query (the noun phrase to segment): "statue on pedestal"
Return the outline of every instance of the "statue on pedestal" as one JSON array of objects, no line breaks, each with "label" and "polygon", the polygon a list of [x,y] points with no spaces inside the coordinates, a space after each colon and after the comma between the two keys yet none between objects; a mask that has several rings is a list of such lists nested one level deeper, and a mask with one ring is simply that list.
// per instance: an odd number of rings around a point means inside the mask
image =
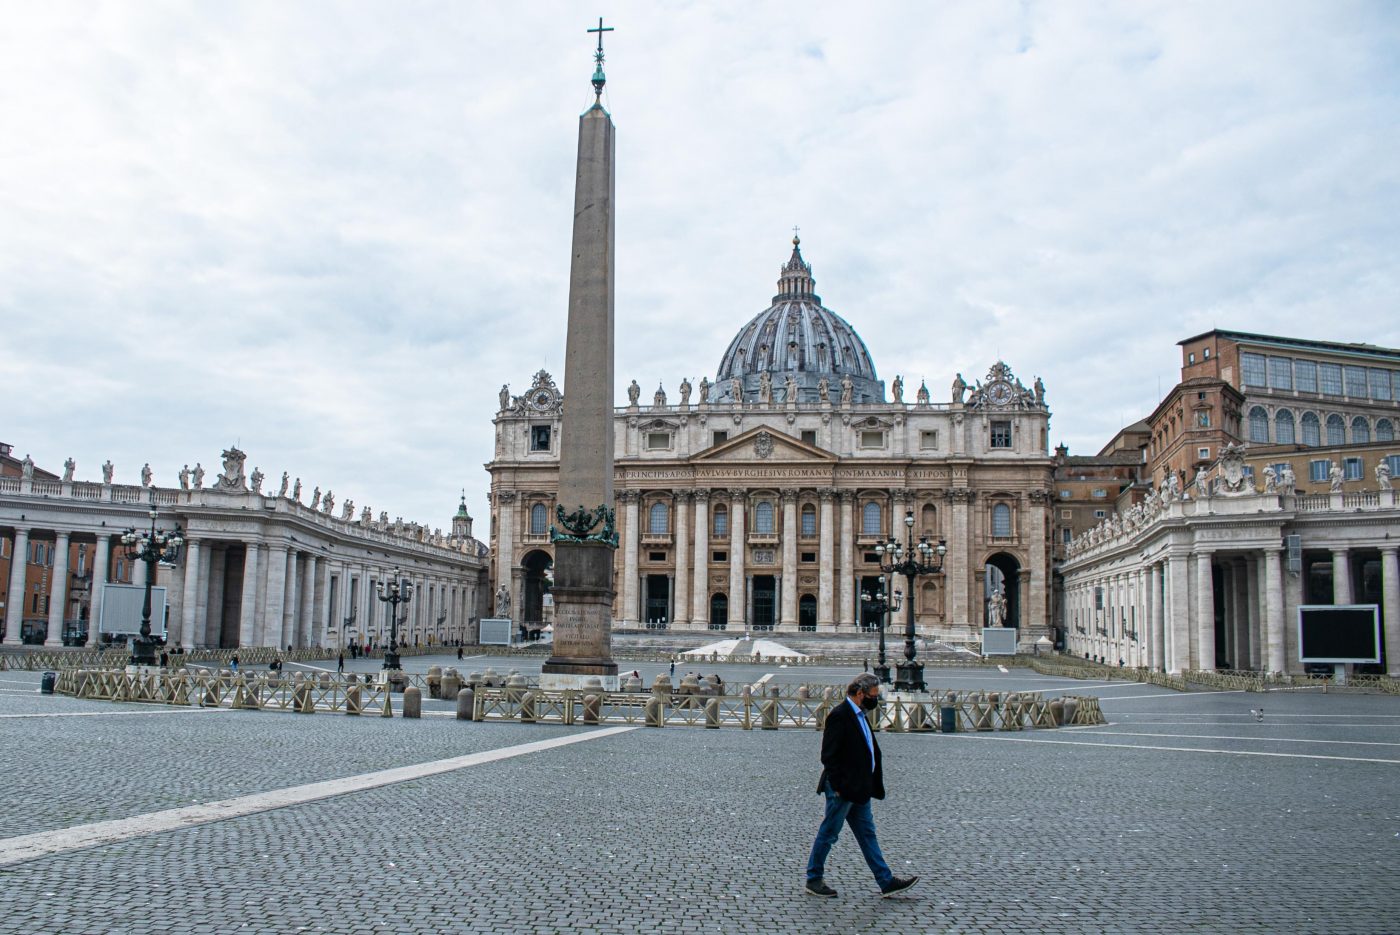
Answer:
[{"label": "statue on pedestal", "polygon": [[1295,494],[1296,488],[1296,475],[1290,464],[1285,463],[1280,476],[1279,485],[1279,494],[1291,496]]},{"label": "statue on pedestal", "polygon": [[629,407],[633,408],[637,407],[640,394],[640,389],[639,385],[635,379],[633,379],[627,390],[629,403]]},{"label": "statue on pedestal", "polygon": [[772,402],[772,383],[770,374],[765,370],[760,374],[759,383],[759,403],[766,406],[771,406]]},{"label": "statue on pedestal", "polygon": [[820,378],[818,385],[818,392],[819,400],[824,404],[830,403],[830,386],[828,378],[824,376]]},{"label": "statue on pedestal", "polygon": [[510,614],[511,597],[508,587],[503,584],[497,589],[496,596],[496,616],[499,618],[508,618]]},{"label": "statue on pedestal", "polygon": [[287,471],[284,471],[281,478],[280,487],[277,496],[281,498],[287,495],[289,484],[289,476]]},{"label": "statue on pedestal", "polygon": [[74,474],[76,468],[76,464],[74,459],[70,457],[64,462],[65,471],[62,480],[66,483],[72,483]]},{"label": "statue on pedestal", "polygon": [[348,499],[344,502],[341,519],[347,521],[351,520],[354,512],[354,503],[352,499]]},{"label": "statue on pedestal", "polygon": [[688,407],[692,390],[692,386],[688,379],[683,377],[679,388],[680,396],[680,405]]},{"label": "statue on pedestal", "polygon": [[365,526],[369,526],[373,521],[373,515],[370,506],[366,506],[361,510],[360,523]]},{"label": "statue on pedestal", "polygon": [[181,490],[190,490],[190,479],[191,473],[188,464],[184,464],[179,474],[179,481]]},{"label": "statue on pedestal", "polygon": [[312,499],[310,505],[310,509],[314,511],[319,510],[322,494],[318,485],[314,487]]},{"label": "statue on pedestal", "polygon": [[297,477],[294,482],[292,496],[293,501],[299,503],[302,490],[302,483],[299,477]]},{"label": "statue on pedestal", "polygon": [[503,384],[499,392],[499,411],[507,411],[510,407],[510,396],[508,384]]},{"label": "statue on pedestal", "polygon": [[333,510],[335,499],[332,491],[328,489],[323,497],[322,504],[323,512],[330,515]]},{"label": "statue on pedestal", "polygon": [[256,465],[250,477],[250,482],[253,493],[261,495],[261,489],[265,476]]},{"label": "statue on pedestal", "polygon": [[141,486],[145,487],[149,487],[152,481],[153,473],[149,463],[145,463],[142,468],[140,473],[141,481]]},{"label": "statue on pedestal", "polygon": [[21,462],[22,474],[23,479],[32,481],[36,464],[28,453]]},{"label": "statue on pedestal", "polygon": [[964,395],[968,386],[962,377],[961,373],[957,373],[952,385],[952,402],[957,405],[962,405],[964,402]]},{"label": "statue on pedestal", "polygon": [[702,377],[699,384],[699,398],[698,400],[700,404],[708,404],[711,385],[707,377]]},{"label": "statue on pedestal", "polygon": [[785,402],[790,406],[796,403],[798,395],[798,384],[794,375],[790,372],[786,375],[785,384]]},{"label": "statue on pedestal", "polygon": [[1330,485],[1330,492],[1338,493],[1343,491],[1344,472],[1335,461],[1330,461],[1328,474]]},{"label": "statue on pedestal", "polygon": [[987,606],[987,627],[1001,627],[1005,625],[1006,603],[1002,586],[998,585],[989,598]]},{"label": "statue on pedestal", "polygon": [[1390,468],[1387,460],[1383,459],[1376,464],[1375,473],[1379,490],[1392,490],[1392,477]]},{"label": "statue on pedestal", "polygon": [[840,404],[847,407],[851,404],[853,395],[853,382],[848,374],[843,374],[841,381],[841,385]]},{"label": "statue on pedestal", "polygon": [[897,374],[893,381],[891,390],[894,404],[903,404],[903,385],[902,376]]},{"label": "statue on pedestal", "polygon": [[192,481],[194,489],[202,489],[205,472],[201,463],[197,462],[195,467],[192,472]]},{"label": "statue on pedestal", "polygon": [[110,485],[112,481],[114,470],[113,464],[109,459],[103,464],[102,469],[103,483]]},{"label": "statue on pedestal", "polygon": [[731,402],[735,405],[741,405],[743,402],[743,385],[742,380],[738,377],[731,378]]},{"label": "statue on pedestal", "polygon": [[1264,488],[1263,492],[1266,494],[1274,494],[1278,492],[1277,473],[1271,465],[1263,468]]}]

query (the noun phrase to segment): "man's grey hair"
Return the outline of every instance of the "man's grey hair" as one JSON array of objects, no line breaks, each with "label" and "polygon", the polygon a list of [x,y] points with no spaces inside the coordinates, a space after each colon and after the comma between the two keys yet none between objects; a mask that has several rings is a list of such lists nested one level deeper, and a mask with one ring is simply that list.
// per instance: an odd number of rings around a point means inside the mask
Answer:
[{"label": "man's grey hair", "polygon": [[846,691],[848,696],[853,696],[862,692],[867,692],[873,688],[877,688],[880,683],[878,678],[874,674],[864,673],[854,678],[849,684]]}]

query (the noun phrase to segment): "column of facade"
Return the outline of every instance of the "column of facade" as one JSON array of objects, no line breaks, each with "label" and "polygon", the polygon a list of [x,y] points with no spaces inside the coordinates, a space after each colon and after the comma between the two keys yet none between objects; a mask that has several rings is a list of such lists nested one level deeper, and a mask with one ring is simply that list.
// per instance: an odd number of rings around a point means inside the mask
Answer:
[{"label": "column of facade", "polygon": [[1250,556],[1245,559],[1246,577],[1246,609],[1249,649],[1249,668],[1253,671],[1265,671],[1267,652],[1264,643],[1262,617],[1263,606],[1261,580],[1264,571],[1257,556]]},{"label": "column of facade", "polygon": [[1340,605],[1352,604],[1353,600],[1353,595],[1348,553],[1347,549],[1338,549],[1333,551],[1333,604]]},{"label": "column of facade", "polygon": [[1147,666],[1154,671],[1163,671],[1164,650],[1163,627],[1164,616],[1162,595],[1163,579],[1163,566],[1160,562],[1151,564],[1148,588],[1148,623]]},{"label": "column of facade", "polygon": [[1198,551],[1196,555],[1197,560],[1196,597],[1198,657],[1195,666],[1202,671],[1210,671],[1216,669],[1215,650],[1215,625],[1213,575],[1212,570],[1213,553],[1206,551]]},{"label": "column of facade", "polygon": [[86,645],[92,649],[100,645],[100,629],[101,607],[103,595],[102,590],[108,579],[110,560],[111,537],[107,534],[97,533],[92,570],[91,603],[89,613],[89,627]]},{"label": "column of facade", "polygon": [[974,631],[981,622],[971,620],[971,610],[968,603],[973,582],[969,566],[969,551],[971,547],[969,524],[969,508],[973,493],[965,488],[955,488],[948,491],[951,514],[946,562],[946,585],[947,621],[949,625],[973,627]]},{"label": "column of facade", "polygon": [[70,545],[70,532],[60,531],[56,533],[55,551],[48,604],[46,646],[63,646],[62,633],[68,596],[68,569]]},{"label": "column of facade", "polygon": [[301,581],[299,586],[301,601],[300,618],[297,624],[295,645],[299,647],[308,647],[319,640],[314,639],[316,627],[316,617],[315,612],[319,557],[307,553],[302,556]]},{"label": "column of facade", "polygon": [[6,608],[4,645],[22,644],[22,619],[24,602],[27,596],[25,591],[26,573],[29,557],[29,532],[27,528],[15,527],[10,567],[10,578]]},{"label": "column of facade", "polygon": [[797,532],[797,491],[785,488],[780,495],[782,507],[782,578],[779,628],[786,630],[796,630],[798,625]]},{"label": "column of facade", "polygon": [[622,626],[626,628],[637,628],[640,617],[638,609],[639,593],[639,583],[638,576],[640,541],[639,512],[639,495],[638,491],[624,490],[617,493],[617,497],[624,505],[622,550],[624,563],[622,605],[621,610]]},{"label": "column of facade", "polygon": [[203,648],[210,645],[207,636],[211,611],[211,593],[213,582],[211,571],[214,551],[213,544],[209,543],[201,547],[196,572],[198,579],[198,599],[196,603],[193,634],[187,634],[187,638],[190,642],[189,648]]},{"label": "column of facade", "polygon": [[1264,556],[1265,574],[1264,597],[1265,601],[1264,642],[1266,649],[1266,671],[1272,673],[1282,673],[1285,669],[1284,599],[1282,564],[1282,550],[1278,548],[1268,548]]},{"label": "column of facade", "polygon": [[1243,557],[1237,557],[1230,565],[1231,592],[1233,596],[1232,626],[1236,641],[1236,651],[1231,663],[1238,669],[1249,670],[1253,668],[1251,661],[1251,638],[1249,622],[1249,609],[1250,597],[1248,589],[1249,579],[1248,566]]},{"label": "column of facade", "polygon": [[301,569],[305,553],[299,550],[289,549],[286,569],[285,588],[283,594],[283,605],[281,635],[279,648],[295,644],[298,629],[300,597],[303,585]]},{"label": "column of facade", "polygon": [[[497,507],[497,539],[496,572],[495,576],[497,589],[504,585],[511,594],[512,612],[515,613],[517,595],[514,594],[514,586],[513,572],[515,547],[514,538],[516,526],[516,494],[512,491],[498,491],[495,495]],[[495,613],[494,606],[491,613]]]},{"label": "column of facade", "polygon": [[284,614],[287,586],[288,564],[288,546],[281,544],[269,545],[269,552],[263,601],[262,626],[262,646],[276,647],[282,645]]},{"label": "column of facade", "polygon": [[239,646],[250,646],[257,645],[258,630],[257,601],[262,576],[259,564],[258,543],[248,542],[245,549],[240,608]]},{"label": "column of facade", "polygon": [[672,604],[672,626],[689,627],[691,623],[690,576],[690,508],[691,492],[683,489],[674,491],[675,528],[674,532],[675,552]]},{"label": "column of facade", "polygon": [[179,631],[174,641],[176,644],[192,648],[197,644],[197,625],[198,609],[203,603],[200,599],[200,587],[203,580],[200,575],[204,551],[199,540],[191,537],[186,539],[183,560],[185,570]]},{"label": "column of facade", "polygon": [[218,648],[222,645],[225,592],[225,579],[227,567],[227,548],[223,546],[204,548],[204,559],[201,577],[207,582],[205,599],[199,626],[198,646],[205,648]]},{"label": "column of facade", "polygon": [[1043,546],[1050,538],[1053,525],[1049,520],[1052,503],[1050,492],[1042,490],[1034,490],[1029,493],[1027,510],[1029,521],[1029,529],[1027,541],[1031,543],[1028,587],[1023,590],[1020,611],[1020,632],[1027,643],[1048,632],[1051,622],[1048,605],[1050,592],[1048,588],[1051,579],[1048,552]]},{"label": "column of facade", "polygon": [[698,628],[704,628],[708,622],[709,569],[708,571],[710,533],[708,507],[710,491],[703,489],[693,490],[694,508],[694,545],[693,554],[694,570],[692,592],[692,624]]},{"label": "column of facade", "polygon": [[823,488],[818,491],[820,506],[818,520],[819,526],[817,627],[819,631],[833,630],[835,623],[833,599],[834,568],[834,524],[833,509],[835,493],[834,488]]},{"label": "column of facade", "polygon": [[1397,546],[1382,547],[1382,612],[1386,670],[1391,677],[1400,676],[1400,559]]},{"label": "column of facade", "polygon": [[745,566],[745,501],[746,493],[743,489],[735,488],[728,491],[730,498],[730,547],[729,554],[730,564],[728,622],[732,628],[747,629],[747,596]]},{"label": "column of facade", "polygon": [[1168,557],[1166,585],[1168,618],[1165,624],[1166,642],[1166,658],[1167,672],[1178,675],[1190,667],[1190,619],[1189,608],[1188,563],[1185,555],[1174,554]]},{"label": "column of facade", "polygon": [[837,495],[839,499],[840,520],[838,538],[841,559],[840,566],[841,573],[839,595],[839,606],[836,614],[838,625],[854,626],[856,620],[855,607],[855,566],[854,561],[855,539],[853,524],[854,492],[847,490],[840,490]]}]

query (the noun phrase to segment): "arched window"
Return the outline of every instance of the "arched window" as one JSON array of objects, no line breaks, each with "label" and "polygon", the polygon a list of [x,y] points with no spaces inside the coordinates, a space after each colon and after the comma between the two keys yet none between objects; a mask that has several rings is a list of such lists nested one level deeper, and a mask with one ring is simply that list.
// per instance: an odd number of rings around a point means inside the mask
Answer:
[{"label": "arched window", "polygon": [[817,532],[816,523],[816,508],[810,504],[806,504],[801,508],[800,531],[801,537],[811,537],[815,536]]},{"label": "arched window", "polygon": [[658,502],[651,505],[649,512],[649,525],[648,530],[651,535],[665,535],[668,531],[668,511],[666,503]]},{"label": "arched window", "polygon": [[541,503],[536,503],[531,507],[530,516],[530,533],[536,535],[542,535],[547,532],[548,520],[548,512],[546,506]]},{"label": "arched window", "polygon": [[1368,443],[1370,440],[1370,429],[1369,422],[1363,417],[1358,416],[1353,419],[1351,425],[1352,442],[1357,444]]},{"label": "arched window", "polygon": [[1376,424],[1375,431],[1376,442],[1390,442],[1394,441],[1394,432],[1393,423],[1388,419],[1379,419]]},{"label": "arched window", "polygon": [[1276,413],[1274,422],[1275,436],[1274,441],[1279,444],[1293,444],[1295,440],[1295,424],[1294,417],[1290,410],[1284,409]]},{"label": "arched window", "polygon": [[729,531],[729,520],[727,508],[723,504],[715,506],[712,522],[713,528],[713,536],[720,537],[728,535]]},{"label": "arched window", "polygon": [[1345,424],[1341,416],[1336,414],[1328,415],[1326,423],[1327,437],[1327,443],[1329,446],[1334,445],[1342,445],[1346,443],[1345,434]]},{"label": "arched window", "polygon": [[997,537],[1010,537],[1012,533],[1011,528],[1011,510],[1009,504],[999,503],[993,506],[992,513],[992,536]]},{"label": "arched window", "polygon": [[1249,423],[1249,441],[1255,443],[1267,443],[1269,439],[1269,422],[1267,413],[1263,407],[1257,406],[1251,409],[1248,419]]},{"label": "arched window", "polygon": [[932,504],[927,504],[922,507],[921,514],[921,523],[920,530],[922,535],[935,536],[937,529],[937,514],[936,507]]},{"label": "arched window", "polygon": [[869,536],[877,536],[881,534],[882,523],[881,508],[877,502],[867,502],[862,509],[862,535]]},{"label": "arched window", "polygon": [[754,523],[754,533],[761,535],[774,535],[774,511],[773,504],[769,501],[764,500],[758,502],[755,508]]},{"label": "arched window", "polygon": [[1316,413],[1305,412],[1301,420],[1301,440],[1303,445],[1316,447],[1321,444],[1320,422]]}]

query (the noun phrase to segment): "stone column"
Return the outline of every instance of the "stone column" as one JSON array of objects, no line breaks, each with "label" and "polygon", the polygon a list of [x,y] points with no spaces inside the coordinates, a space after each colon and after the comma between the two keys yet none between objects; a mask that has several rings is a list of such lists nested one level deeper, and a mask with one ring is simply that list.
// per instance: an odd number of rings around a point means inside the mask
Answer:
[{"label": "stone column", "polygon": [[68,569],[70,545],[70,532],[60,531],[56,533],[55,551],[48,604],[46,646],[62,646],[62,632],[68,596]]},{"label": "stone column", "polygon": [[730,515],[730,567],[728,621],[731,628],[747,629],[747,599],[745,565],[745,501],[746,493],[743,489],[735,488],[728,491],[731,500]]},{"label": "stone column", "polygon": [[1286,669],[1285,648],[1285,633],[1282,552],[1281,548],[1270,548],[1265,551],[1265,585],[1264,592],[1265,604],[1264,639],[1267,661],[1266,672],[1281,673]]},{"label": "stone column", "polygon": [[671,626],[685,628],[691,625],[691,606],[689,585],[690,571],[690,491],[682,489],[673,492],[673,498],[675,518],[674,539],[675,544]]},{"label": "stone column", "polygon": [[708,624],[708,605],[709,575],[708,568],[710,535],[708,510],[709,490],[705,489],[693,490],[694,504],[694,571],[692,591],[692,625],[703,630]]},{"label": "stone column", "polygon": [[797,490],[783,489],[780,495],[782,506],[782,582],[779,629],[793,631],[798,627],[797,528]]},{"label": "stone column", "polygon": [[1210,671],[1216,669],[1215,650],[1215,626],[1214,593],[1212,569],[1213,554],[1208,551],[1197,551],[1196,604],[1196,613],[1198,654],[1197,668],[1202,671]]},{"label": "stone column", "polygon": [[819,588],[817,610],[817,629],[824,632],[834,629],[835,623],[833,600],[833,589],[835,566],[834,543],[834,488],[823,488],[818,491],[820,500],[819,521]]},{"label": "stone column", "polygon": [[97,648],[100,644],[100,622],[103,588],[107,581],[109,573],[111,536],[99,533],[96,538],[95,552],[92,569],[92,597],[89,615],[89,629],[86,647]]},{"label": "stone column", "polygon": [[1161,563],[1153,563],[1151,567],[1148,600],[1149,633],[1148,642],[1148,667],[1155,671],[1164,671],[1164,638],[1163,627],[1164,619],[1162,593],[1163,581],[1163,568]]},{"label": "stone column", "polygon": [[621,612],[623,628],[636,628],[639,624],[639,561],[640,539],[639,512],[639,492],[632,490],[617,491],[617,499],[623,503],[623,539],[622,544],[624,564],[623,581],[623,594]]},{"label": "stone column", "polygon": [[1353,603],[1353,596],[1348,551],[1344,549],[1335,549],[1333,553],[1333,605],[1344,605]]},{"label": "stone column", "polygon": [[949,545],[945,563],[946,571],[946,606],[947,620],[950,625],[969,627],[975,632],[981,621],[971,620],[971,612],[968,604],[974,577],[969,566],[969,551],[971,547],[969,523],[969,509],[973,493],[965,488],[954,488],[947,492],[951,510],[951,518],[948,541]]},{"label": "stone column", "polygon": [[200,575],[203,552],[200,541],[191,537],[186,540],[182,562],[185,568],[183,595],[179,631],[174,642],[178,645],[193,648],[196,644],[198,610],[203,602],[200,598],[200,588],[204,581]]},{"label": "stone column", "polygon": [[258,631],[257,598],[260,589],[259,584],[262,576],[258,558],[258,544],[253,542],[246,543],[240,607],[239,647],[248,647],[257,645]]},{"label": "stone column", "polygon": [[854,491],[842,490],[837,493],[840,505],[839,539],[841,582],[837,617],[838,625],[854,626],[856,621],[855,608],[855,565],[854,560],[855,540],[853,521]]},{"label": "stone column", "polygon": [[1167,598],[1169,617],[1166,626],[1166,657],[1167,671],[1172,674],[1179,674],[1190,667],[1190,629],[1188,567],[1186,555],[1174,554],[1167,559]]},{"label": "stone column", "polygon": [[24,602],[27,596],[25,591],[26,573],[29,557],[29,529],[16,526],[14,534],[10,566],[10,577],[6,608],[6,621],[4,643],[8,645],[17,645],[22,643],[22,622]]},{"label": "stone column", "polygon": [[288,549],[283,600],[281,634],[278,648],[284,648],[295,643],[298,624],[300,595],[303,584],[300,572],[304,555],[301,551]]},{"label": "stone column", "polygon": [[202,619],[198,646],[205,648],[218,648],[222,645],[223,615],[225,596],[225,579],[227,567],[227,547],[218,546],[205,549],[204,569],[201,576],[208,582],[204,604],[205,612]]},{"label": "stone column", "polygon": [[299,589],[301,602],[300,617],[295,631],[296,637],[294,644],[299,647],[308,647],[312,645],[315,628],[315,612],[316,596],[318,589],[318,558],[305,552],[301,557],[301,578]]},{"label": "stone column", "polygon": [[1382,612],[1386,670],[1392,678],[1400,676],[1400,560],[1397,556],[1400,547],[1392,545],[1382,548]]},{"label": "stone column", "polygon": [[[500,491],[495,494],[498,515],[495,587],[506,586],[512,597],[511,613],[517,616],[519,611],[515,603],[513,574],[515,545],[514,538],[516,522],[515,493],[511,491]],[[494,616],[496,612],[493,591],[492,605],[489,609],[489,615]]]},{"label": "stone column", "polygon": [[266,578],[265,604],[262,622],[262,646],[277,647],[282,646],[284,615],[286,599],[288,568],[288,546],[280,544],[274,544],[269,547],[269,557]]},{"label": "stone column", "polygon": [[1250,556],[1245,559],[1244,603],[1249,650],[1248,665],[1252,671],[1263,671],[1265,667],[1266,653],[1263,642],[1261,589],[1260,585],[1262,570],[1256,557]]},{"label": "stone column", "polygon": [[1029,585],[1023,592],[1020,623],[1022,644],[1033,642],[1049,632],[1050,616],[1048,605],[1051,591],[1048,586],[1050,579],[1050,569],[1046,545],[1053,532],[1053,523],[1049,522],[1051,506],[1050,494],[1044,490],[1031,490],[1023,504],[1028,515],[1023,522],[1027,525],[1026,540],[1029,544]]}]

